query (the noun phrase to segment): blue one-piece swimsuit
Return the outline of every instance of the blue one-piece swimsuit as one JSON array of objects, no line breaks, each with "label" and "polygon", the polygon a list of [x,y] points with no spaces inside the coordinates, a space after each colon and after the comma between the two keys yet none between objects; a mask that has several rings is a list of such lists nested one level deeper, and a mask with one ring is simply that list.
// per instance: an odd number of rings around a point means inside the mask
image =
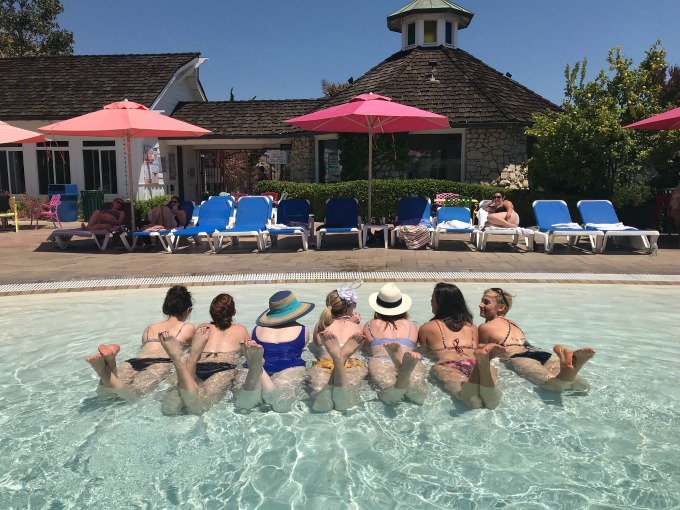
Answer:
[{"label": "blue one-piece swimsuit", "polygon": [[253,328],[252,339],[263,347],[265,360],[264,369],[270,375],[288,368],[301,366],[302,367],[307,366],[301,356],[305,345],[305,327],[303,326],[299,334],[295,339],[288,342],[275,344],[276,343],[268,343],[259,341],[256,333],[257,327]]}]

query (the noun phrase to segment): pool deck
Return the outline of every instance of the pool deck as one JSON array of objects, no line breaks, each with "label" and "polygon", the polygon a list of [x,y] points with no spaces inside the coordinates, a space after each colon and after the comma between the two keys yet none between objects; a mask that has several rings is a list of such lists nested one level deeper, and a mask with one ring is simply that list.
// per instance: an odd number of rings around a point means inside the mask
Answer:
[{"label": "pool deck", "polygon": [[[245,238],[235,247],[228,247],[220,254],[207,253],[207,242],[195,247],[185,242],[176,253],[167,254],[155,248],[128,253],[117,239],[106,251],[99,251],[92,240],[75,240],[71,248],[63,251],[47,239],[53,227],[43,225],[35,231],[22,221],[19,234],[11,230],[0,231],[0,253],[2,264],[0,275],[0,295],[36,292],[25,284],[79,281],[79,289],[72,289],[73,285],[54,285],[37,292],[57,292],[67,290],[90,290],[102,286],[93,282],[105,279],[122,279],[114,288],[169,286],[176,277],[235,275],[243,278],[230,282],[241,283],[271,281],[313,281],[333,279],[333,273],[341,273],[339,279],[347,278],[347,273],[363,273],[362,278],[368,280],[403,279],[403,273],[408,273],[408,279],[433,279],[432,273],[456,273],[456,279],[472,281],[547,281],[607,283],[660,284],[680,284],[680,235],[661,236],[657,256],[624,249],[611,249],[600,255],[591,254],[585,242],[574,248],[557,244],[554,253],[527,252],[522,242],[516,249],[506,242],[490,242],[486,252],[477,252],[465,241],[466,236],[448,236],[441,241],[439,250],[410,251],[402,248],[372,247],[358,250],[356,236],[327,236],[327,245],[321,250],[302,251],[300,238],[282,238],[277,245],[263,253],[257,253],[254,238]],[[227,283],[223,278],[209,277],[193,281],[197,285]],[[658,278],[626,279],[630,275],[662,275]],[[76,228],[79,223],[64,223],[63,228]],[[242,275],[258,275],[267,274],[265,278],[249,278]]]}]

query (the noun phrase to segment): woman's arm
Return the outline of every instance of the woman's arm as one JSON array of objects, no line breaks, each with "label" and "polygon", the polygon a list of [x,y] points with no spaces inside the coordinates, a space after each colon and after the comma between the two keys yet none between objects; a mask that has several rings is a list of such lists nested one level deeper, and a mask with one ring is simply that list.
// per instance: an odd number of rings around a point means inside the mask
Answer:
[{"label": "woman's arm", "polygon": [[313,343],[319,346],[323,346],[319,335],[320,331],[319,323],[318,322],[315,326],[313,333]]},{"label": "woman's arm", "polygon": [[506,211],[505,220],[508,221],[511,217],[514,211],[514,207],[511,201],[507,200],[503,201],[503,205],[506,209]]}]

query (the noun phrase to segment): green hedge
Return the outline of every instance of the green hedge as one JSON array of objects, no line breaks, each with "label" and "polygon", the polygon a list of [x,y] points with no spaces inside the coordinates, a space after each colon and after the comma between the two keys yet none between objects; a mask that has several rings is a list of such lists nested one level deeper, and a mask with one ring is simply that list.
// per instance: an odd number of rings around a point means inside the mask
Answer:
[{"label": "green hedge", "polygon": [[[414,195],[428,197],[433,201],[438,193],[449,192],[471,197],[478,200],[490,199],[496,191],[501,191],[513,204],[520,217],[521,226],[536,225],[532,207],[533,200],[544,199],[564,200],[567,204],[573,221],[580,222],[580,217],[576,207],[578,200],[600,198],[591,196],[581,196],[551,193],[535,190],[517,190],[491,186],[443,180],[428,179],[410,180],[386,180],[374,179],[372,183],[372,215],[376,218],[385,217],[388,222],[392,222],[396,216],[398,199],[404,196]],[[256,186],[256,193],[277,192],[280,197],[283,191],[287,192],[289,198],[304,198],[310,201],[312,211],[318,220],[322,220],[325,214],[325,203],[328,198],[358,198],[360,215],[365,219],[367,215],[367,180],[326,184],[302,183],[275,181],[261,181]],[[626,224],[640,228],[658,228],[654,223],[654,205],[652,201],[634,208],[627,206],[617,209],[620,219]]]}]

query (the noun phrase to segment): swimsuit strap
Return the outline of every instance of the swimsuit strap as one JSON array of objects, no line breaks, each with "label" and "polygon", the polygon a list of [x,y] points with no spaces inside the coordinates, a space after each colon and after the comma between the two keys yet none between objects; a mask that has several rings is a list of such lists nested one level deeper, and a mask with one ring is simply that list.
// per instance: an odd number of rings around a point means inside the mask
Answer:
[{"label": "swimsuit strap", "polygon": [[440,322],[439,320],[435,320],[435,322],[439,328],[442,341],[443,344],[445,348],[447,348],[446,347],[443,330],[440,324]]},{"label": "swimsuit strap", "polygon": [[371,328],[370,323],[371,325],[371,321],[369,321],[367,325],[369,332],[370,333],[372,338],[375,340],[375,336],[372,331]]},{"label": "swimsuit strap", "polygon": [[[518,328],[524,337],[524,333],[518,325],[512,321],[511,321],[504,317],[500,317],[503,319],[508,323],[508,331],[505,338],[504,339],[499,345],[503,346],[501,347],[506,347],[506,341],[508,340],[511,333],[511,329],[512,325],[513,325]],[[523,346],[526,344],[520,344],[519,343],[515,344],[509,345],[510,347],[515,346]]]}]

